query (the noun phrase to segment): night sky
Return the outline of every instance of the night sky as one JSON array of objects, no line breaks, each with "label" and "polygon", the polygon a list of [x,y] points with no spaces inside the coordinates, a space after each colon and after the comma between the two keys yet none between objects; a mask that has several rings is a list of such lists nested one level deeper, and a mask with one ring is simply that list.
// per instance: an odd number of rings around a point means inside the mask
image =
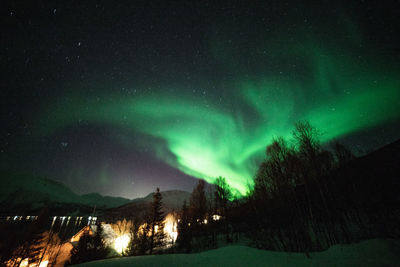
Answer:
[{"label": "night sky", "polygon": [[78,193],[98,192],[102,194],[132,198],[146,195],[159,186],[161,190],[180,189],[191,191],[199,177],[211,182],[216,176],[224,176],[237,192],[244,193],[264,155],[265,147],[275,135],[289,138],[295,121],[308,120],[320,130],[322,141],[340,140],[361,154],[400,138],[400,1],[321,1],[308,5],[301,1],[240,1],[180,1],[174,2],[132,1],[2,1],[0,27],[1,106],[0,159],[2,172],[22,172],[45,176],[62,182]]}]

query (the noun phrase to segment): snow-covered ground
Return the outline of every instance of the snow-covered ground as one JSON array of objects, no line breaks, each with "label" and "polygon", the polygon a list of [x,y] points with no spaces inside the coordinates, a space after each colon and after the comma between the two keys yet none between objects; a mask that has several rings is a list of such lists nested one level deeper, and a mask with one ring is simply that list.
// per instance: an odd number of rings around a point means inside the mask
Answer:
[{"label": "snow-covered ground", "polygon": [[276,252],[261,250],[244,246],[234,245],[195,254],[168,254],[162,255],[142,256],[119,258],[90,262],[78,266],[86,266],[100,267],[111,266],[208,266],[281,266],[361,266],[365,267],[370,266],[400,266],[400,241],[390,240],[372,239],[355,244],[347,245],[336,245],[323,252],[313,253],[310,254],[311,258],[307,258],[305,254],[297,253],[292,253]]}]

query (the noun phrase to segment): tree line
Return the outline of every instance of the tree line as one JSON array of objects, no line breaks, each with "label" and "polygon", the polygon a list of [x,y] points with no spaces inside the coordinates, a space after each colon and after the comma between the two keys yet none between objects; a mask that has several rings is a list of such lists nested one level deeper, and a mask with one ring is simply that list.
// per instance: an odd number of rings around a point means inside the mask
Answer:
[{"label": "tree line", "polygon": [[[168,253],[192,253],[243,240],[258,248],[281,251],[302,252],[320,251],[339,243],[349,243],[369,238],[385,237],[400,238],[400,221],[399,198],[396,199],[398,185],[374,174],[359,171],[367,164],[374,164],[374,161],[359,164],[352,152],[342,144],[335,142],[329,146],[321,144],[319,131],[307,121],[296,123],[290,141],[279,136],[266,146],[265,157],[254,176],[254,186],[250,188],[247,195],[239,198],[234,194],[225,177],[217,177],[212,185],[200,179],[194,188],[188,202],[184,202],[180,210],[176,212],[178,236],[175,243],[167,242],[164,230],[165,217],[161,192],[158,188],[153,194],[153,201],[149,207],[143,207],[141,214],[135,211],[118,220],[114,218],[109,219],[118,235],[128,234],[130,243],[119,253],[124,256],[129,256]],[[8,247],[3,245],[2,262],[12,262],[12,266],[17,266],[25,256],[29,256],[32,262],[40,262],[44,254],[43,250],[38,249],[37,243],[43,244],[43,220],[39,219],[37,223],[33,224],[27,235],[13,240]],[[85,232],[71,252],[70,264],[105,258],[110,255],[111,249],[105,238],[106,232],[99,223],[94,233]],[[51,238],[47,237],[45,244],[51,244]],[[398,177],[389,171],[388,176]],[[45,214],[39,218],[47,218]],[[5,235],[6,231],[0,231]]]},{"label": "tree line", "polygon": [[[254,177],[254,187],[250,188],[248,195],[239,199],[234,199],[224,177],[218,177],[211,188],[212,193],[206,198],[205,183],[201,180],[192,193],[189,206],[184,205],[181,210],[178,239],[178,248],[186,252],[196,251],[218,246],[217,240],[234,243],[238,238],[247,238],[253,246],[264,249],[307,253],[326,249],[334,244],[355,242],[370,238],[399,238],[400,234],[400,205],[397,191],[399,187],[398,174],[393,166],[388,166],[388,170],[382,175],[363,172],[364,169],[380,163],[376,161],[355,161],[356,157],[347,147],[340,143],[320,144],[320,132],[307,121],[295,123],[291,141],[278,136],[266,147],[265,156]],[[221,220],[215,221],[211,219],[213,215],[221,216]],[[205,224],[206,219],[209,223]]]},{"label": "tree line", "polygon": [[[120,236],[127,235],[129,241],[126,247],[119,251],[120,255],[125,256],[151,255],[154,254],[164,253],[164,248],[166,243],[164,231],[164,223],[165,215],[163,210],[162,197],[159,187],[153,194],[153,200],[149,208],[145,209],[142,214],[135,214],[117,221],[113,220],[109,222],[115,227],[114,231]],[[72,250],[69,264],[75,264],[94,260],[103,259],[112,254],[111,249],[112,244],[107,244],[103,227],[103,224],[96,224],[96,230],[94,234],[87,232],[80,238],[77,246]]]}]

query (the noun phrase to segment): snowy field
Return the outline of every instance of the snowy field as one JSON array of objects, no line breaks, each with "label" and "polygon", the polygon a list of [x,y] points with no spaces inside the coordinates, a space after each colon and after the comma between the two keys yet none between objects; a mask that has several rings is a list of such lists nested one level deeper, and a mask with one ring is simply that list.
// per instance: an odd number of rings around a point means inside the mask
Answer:
[{"label": "snowy field", "polygon": [[400,266],[400,241],[374,239],[355,244],[347,245],[336,245],[323,252],[313,253],[310,254],[311,258],[307,258],[305,254],[297,253],[290,253],[266,251],[244,246],[233,245],[195,254],[170,254],[145,256],[127,257],[104,260],[85,263],[77,266],[91,266],[95,267],[118,266],[220,266],[314,266]]}]

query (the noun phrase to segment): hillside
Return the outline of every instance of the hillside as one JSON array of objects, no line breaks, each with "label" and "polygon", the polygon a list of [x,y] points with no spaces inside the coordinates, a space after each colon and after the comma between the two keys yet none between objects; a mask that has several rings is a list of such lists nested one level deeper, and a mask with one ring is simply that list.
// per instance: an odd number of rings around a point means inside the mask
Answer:
[{"label": "hillside", "polygon": [[[167,191],[161,191],[163,205],[168,209],[174,209],[176,210],[181,208],[185,200],[188,204],[189,203],[190,195],[190,193],[180,190],[169,190]],[[133,200],[133,203],[129,203],[128,205],[132,205],[134,203],[140,202],[144,202],[151,203],[153,200],[153,193],[149,193],[146,197]]]},{"label": "hillside", "polygon": [[[109,209],[106,213],[111,216],[126,216],[133,213],[140,213],[147,208],[152,201],[152,192],[145,197],[132,200],[118,197],[103,196],[97,193],[79,195],[75,193],[62,183],[42,177],[25,174],[18,174],[2,173],[0,177],[0,212],[5,212],[16,209],[31,210],[38,210],[47,203],[55,209],[64,210],[69,213],[78,210],[92,211],[94,204],[99,209]],[[400,140],[399,140],[362,157],[356,159],[339,168],[335,173],[333,179],[338,179],[337,188],[331,188],[335,191],[341,192],[340,195],[352,195],[344,193],[343,188],[358,188],[357,193],[361,198],[369,202],[382,203],[397,210],[400,202],[400,182],[398,178],[400,173]],[[165,212],[180,210],[185,199],[189,203],[190,193],[178,190],[170,190],[162,192],[164,208]]]},{"label": "hillside", "polygon": [[[107,211],[106,216],[113,218],[124,217],[137,216],[143,213],[146,209],[150,207],[150,205],[153,200],[153,193],[149,193],[145,198],[139,198],[135,199],[131,202],[119,207],[110,209]],[[162,196],[163,210],[167,213],[172,211],[176,211],[180,210],[185,200],[189,204],[190,194],[189,192],[178,190],[170,190],[168,191],[161,191]]]},{"label": "hillside", "polygon": [[[137,214],[145,210],[152,201],[152,197],[153,193],[149,193],[146,197],[131,200],[120,197],[103,196],[97,193],[93,193],[81,195],[75,193],[62,183],[47,178],[23,174],[2,174],[0,177],[0,213],[7,213],[11,211],[37,211],[44,206],[47,205],[51,210],[63,213],[81,213],[90,214],[95,204],[98,209],[109,209],[106,214],[125,214],[133,212]],[[164,208],[166,212],[180,209],[184,201],[189,201],[190,193],[178,190],[162,191]]]},{"label": "hillside", "polygon": [[113,207],[117,207],[125,204],[130,202],[131,200],[122,197],[118,197],[104,196],[98,193],[92,193],[88,194],[80,195],[83,200],[83,203],[87,203],[91,205],[96,204],[100,206],[104,206],[109,208]]},{"label": "hillside", "polygon": [[[363,199],[370,204],[382,205],[383,204],[391,210],[399,210],[400,194],[397,193],[400,191],[400,181],[399,177],[400,173],[400,140],[398,140],[366,155],[349,162],[338,170],[334,175],[333,179],[337,179],[339,188],[341,195],[347,195],[354,199],[355,196],[349,193],[342,192],[344,187],[348,190],[356,189],[355,191],[359,199]],[[350,201],[353,199],[349,199],[346,201]]]},{"label": "hillside", "polygon": [[129,202],[131,200],[118,197],[106,197],[96,193],[84,195],[79,195],[75,193],[66,186],[59,182],[42,177],[24,174],[2,174],[0,178],[0,200],[2,211],[11,210],[17,207],[23,206],[29,209],[37,209],[47,204],[52,203],[53,205],[70,204],[89,206],[93,207],[94,205],[105,208],[120,206]]}]

